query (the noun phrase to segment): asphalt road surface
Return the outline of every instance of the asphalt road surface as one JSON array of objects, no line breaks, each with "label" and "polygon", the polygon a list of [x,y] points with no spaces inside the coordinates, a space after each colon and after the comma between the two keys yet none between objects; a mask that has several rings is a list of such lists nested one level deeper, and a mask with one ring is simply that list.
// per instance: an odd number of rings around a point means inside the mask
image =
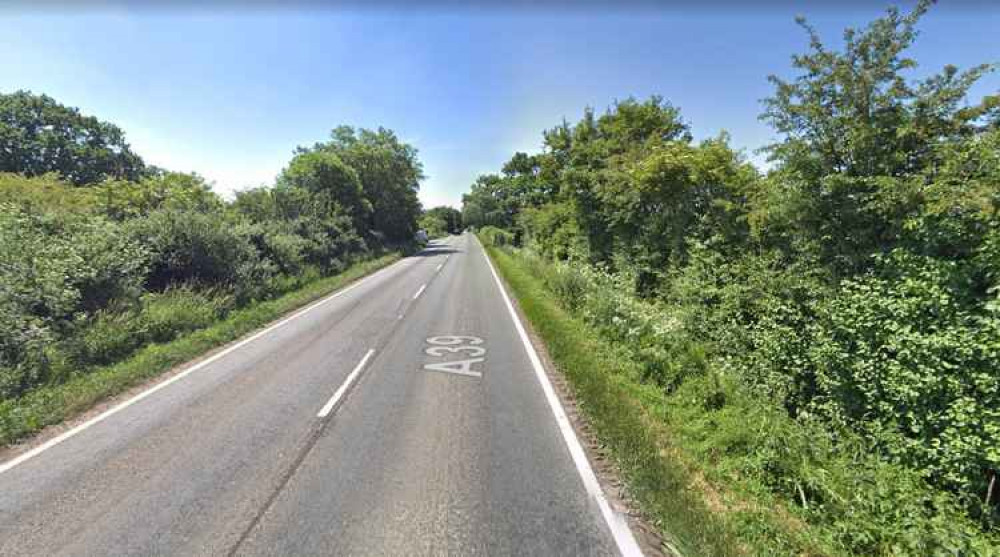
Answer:
[{"label": "asphalt road surface", "polygon": [[0,555],[533,555],[611,555],[636,552],[630,532],[605,502],[544,381],[482,249],[473,235],[462,235],[434,242],[423,253],[404,259],[185,372],[19,459],[0,464]]}]

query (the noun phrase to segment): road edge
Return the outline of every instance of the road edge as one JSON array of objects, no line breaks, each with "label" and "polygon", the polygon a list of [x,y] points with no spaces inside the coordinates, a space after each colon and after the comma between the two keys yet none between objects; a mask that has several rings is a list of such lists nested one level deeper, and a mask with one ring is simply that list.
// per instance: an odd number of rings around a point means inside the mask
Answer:
[{"label": "road edge", "polygon": [[[582,481],[590,496],[594,498],[621,554],[627,557],[662,554],[646,535],[655,533],[637,521],[638,515],[624,497],[621,488],[624,484],[609,466],[599,466],[601,477],[595,471],[595,464],[608,463],[594,452],[598,444],[593,434],[586,429],[585,421],[576,407],[574,399],[568,395],[567,383],[549,357],[544,344],[533,331],[530,320],[522,313],[515,297],[509,293],[509,287],[496,269],[488,251],[477,236],[473,235],[474,240],[479,246],[500,291],[531,362],[542,389]],[[644,534],[642,545],[635,533],[636,529]],[[586,440],[587,444],[581,443],[581,438]]]},{"label": "road edge", "polygon": [[12,443],[0,446],[0,475],[8,471],[118,412],[240,348],[373,278],[406,261],[407,257],[398,257],[373,268],[338,285],[333,289],[289,308],[268,321],[228,341],[219,344],[187,360],[157,372],[120,391],[106,395],[83,410],[75,413],[58,422],[43,427],[30,435]]}]

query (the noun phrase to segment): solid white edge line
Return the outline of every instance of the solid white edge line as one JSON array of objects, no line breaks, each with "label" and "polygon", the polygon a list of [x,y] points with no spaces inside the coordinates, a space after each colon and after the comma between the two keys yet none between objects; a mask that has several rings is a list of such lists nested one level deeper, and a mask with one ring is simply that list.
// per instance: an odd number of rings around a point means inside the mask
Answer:
[{"label": "solid white edge line", "polygon": [[222,358],[240,348],[283,326],[291,321],[356,288],[408,260],[402,259],[326,297],[298,310],[280,321],[248,337],[179,373],[159,383],[131,398],[72,428],[36,447],[21,454],[5,463],[0,464],[0,475],[83,431],[172,384]]},{"label": "solid white edge line", "polygon": [[544,370],[539,357],[488,255],[483,247],[483,254],[499,289],[540,384],[571,455],[578,472],[589,495],[595,499],[622,555],[628,557],[643,555],[624,516],[612,510],[572,426],[570,421]]},{"label": "solid white edge line", "polygon": [[416,300],[423,293],[427,286],[426,282],[425,284],[421,285],[421,286],[413,297],[413,300]]},{"label": "solid white edge line", "polygon": [[370,349],[356,366],[330,399],[321,409],[317,415],[318,418],[325,418],[332,410],[344,395],[351,384],[353,383],[375,351],[374,349]]}]

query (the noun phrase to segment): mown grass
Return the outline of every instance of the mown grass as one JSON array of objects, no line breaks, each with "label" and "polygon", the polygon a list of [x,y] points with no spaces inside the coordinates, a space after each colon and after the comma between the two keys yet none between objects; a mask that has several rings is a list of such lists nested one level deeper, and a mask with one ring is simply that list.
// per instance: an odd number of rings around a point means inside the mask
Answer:
[{"label": "mown grass", "polygon": [[247,335],[290,312],[337,290],[354,281],[399,259],[400,253],[391,253],[377,258],[357,263],[341,273],[313,281],[302,287],[270,300],[258,302],[234,311],[215,323],[182,335],[168,342],[149,344],[139,349],[123,361],[73,376],[61,383],[42,386],[19,398],[7,400],[0,403],[0,444],[6,445],[36,433],[44,427],[62,422],[87,410],[103,400],[201,355],[208,351]]}]

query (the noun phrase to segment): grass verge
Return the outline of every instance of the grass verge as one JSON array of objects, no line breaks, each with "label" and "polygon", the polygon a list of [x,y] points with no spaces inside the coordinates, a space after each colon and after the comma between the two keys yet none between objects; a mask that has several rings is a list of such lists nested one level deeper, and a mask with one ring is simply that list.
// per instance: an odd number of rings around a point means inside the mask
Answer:
[{"label": "grass verge", "polygon": [[541,281],[532,275],[513,257],[493,247],[487,247],[487,251],[518,301],[523,312],[547,348],[549,355],[569,381],[580,408],[595,431],[601,444],[608,449],[625,477],[631,496],[638,501],[644,513],[661,531],[666,539],[686,557],[744,555],[743,549],[719,515],[712,512],[701,494],[692,487],[697,483],[687,468],[671,456],[672,448],[662,432],[654,426],[658,393],[637,380],[639,372],[635,365],[582,321],[573,317],[552,300]]},{"label": "grass verge", "polygon": [[0,403],[0,445],[7,445],[33,434],[47,426],[60,423],[89,409],[101,401],[199,356],[208,351],[244,336],[311,302],[323,297],[362,277],[386,266],[400,258],[399,253],[392,253],[378,258],[357,263],[341,273],[320,279],[277,298],[256,303],[234,311],[223,319],[205,328],[191,332],[167,343],[147,345],[125,360],[72,378],[61,384],[40,387],[21,397]]}]

